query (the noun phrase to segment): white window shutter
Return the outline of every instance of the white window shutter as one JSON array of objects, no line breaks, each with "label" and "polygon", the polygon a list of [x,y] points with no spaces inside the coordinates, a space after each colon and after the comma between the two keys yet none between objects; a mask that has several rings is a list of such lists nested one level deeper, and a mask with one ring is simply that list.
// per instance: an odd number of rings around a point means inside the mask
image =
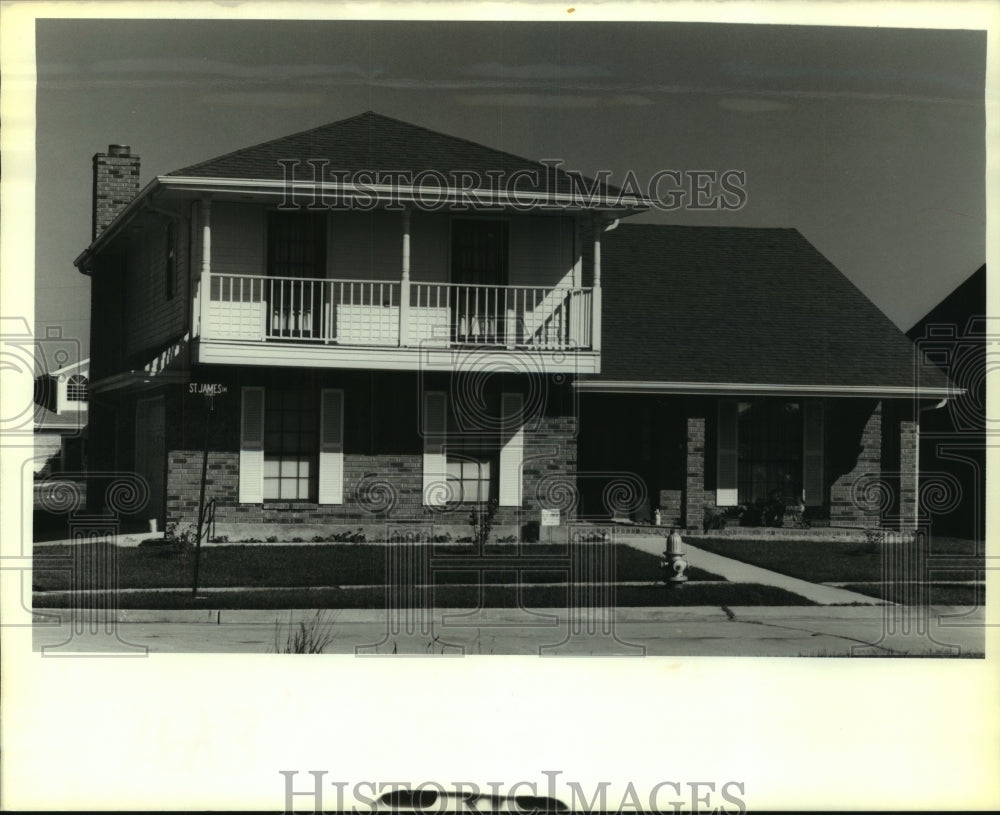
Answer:
[{"label": "white window shutter", "polygon": [[242,387],[241,392],[241,423],[239,485],[239,503],[261,503],[263,499],[264,446],[264,401],[265,391],[263,387]]},{"label": "white window shutter", "polygon": [[718,403],[717,462],[717,488],[716,505],[721,507],[738,505],[738,403],[734,401],[724,400]]},{"label": "white window shutter", "polygon": [[522,414],[523,395],[517,393],[503,393],[502,398],[502,411],[505,441],[500,453],[499,484],[499,505],[520,507],[522,503],[522,472],[524,437]]},{"label": "white window shutter", "polygon": [[321,422],[320,431],[318,504],[343,504],[344,465],[343,439],[344,417],[344,391],[339,389],[323,389],[321,393]]},{"label": "white window shutter", "polygon": [[423,418],[424,451],[423,460],[423,504],[430,506],[445,506],[448,492],[447,484],[447,468],[445,446],[447,426],[447,391],[428,391],[424,393]]},{"label": "white window shutter", "polygon": [[824,403],[818,399],[805,400],[803,407],[803,500],[806,506],[821,506],[824,502]]}]

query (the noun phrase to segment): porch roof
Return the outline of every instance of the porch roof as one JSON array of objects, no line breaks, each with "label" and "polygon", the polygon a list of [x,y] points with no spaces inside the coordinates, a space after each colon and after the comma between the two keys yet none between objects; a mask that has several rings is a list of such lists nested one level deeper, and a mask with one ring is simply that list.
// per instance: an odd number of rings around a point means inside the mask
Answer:
[{"label": "porch roof", "polygon": [[871,301],[795,229],[698,227],[625,224],[603,235],[603,341],[601,374],[580,383],[582,389],[613,389],[616,384],[675,387],[687,382],[693,391],[714,392],[733,391],[826,393],[906,395],[918,387],[922,395],[941,397],[953,386],[933,364],[916,365],[916,347]]}]

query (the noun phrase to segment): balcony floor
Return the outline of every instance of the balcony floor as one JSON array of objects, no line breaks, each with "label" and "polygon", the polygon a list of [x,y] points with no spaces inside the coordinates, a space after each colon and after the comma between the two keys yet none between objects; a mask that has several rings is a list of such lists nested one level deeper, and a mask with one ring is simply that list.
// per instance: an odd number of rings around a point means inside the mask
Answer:
[{"label": "balcony floor", "polygon": [[525,346],[512,349],[489,345],[460,345],[444,347],[437,343],[420,347],[377,347],[294,341],[279,341],[255,342],[201,339],[195,342],[194,361],[202,364],[279,367],[390,370],[423,370],[427,371],[486,370],[545,374],[560,373],[572,375],[600,373],[600,353],[592,350],[572,351]]}]

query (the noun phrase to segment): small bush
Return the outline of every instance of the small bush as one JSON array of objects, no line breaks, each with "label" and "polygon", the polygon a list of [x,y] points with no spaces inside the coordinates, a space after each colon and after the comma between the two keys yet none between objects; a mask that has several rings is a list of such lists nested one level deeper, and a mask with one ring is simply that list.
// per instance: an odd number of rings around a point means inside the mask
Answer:
[{"label": "small bush", "polygon": [[880,527],[873,527],[864,529],[865,541],[865,551],[869,554],[877,554],[880,550],[881,546],[885,543],[886,537],[886,533],[884,529]]},{"label": "small bush", "polygon": [[470,511],[469,525],[473,528],[472,541],[481,547],[488,543],[499,504],[494,498],[483,504],[478,504]]},{"label": "small bush", "polygon": [[703,524],[704,531],[725,529],[727,523],[726,510],[715,508],[706,508]]}]

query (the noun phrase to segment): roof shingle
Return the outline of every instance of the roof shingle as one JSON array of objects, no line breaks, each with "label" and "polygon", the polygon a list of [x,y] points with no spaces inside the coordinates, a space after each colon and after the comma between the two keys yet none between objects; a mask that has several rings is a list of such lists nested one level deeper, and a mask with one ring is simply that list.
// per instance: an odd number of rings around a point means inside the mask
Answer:
[{"label": "roof shingle", "polygon": [[937,368],[925,364],[915,376],[915,348],[903,333],[859,290],[795,229],[731,228],[644,225],[623,225],[604,235],[602,257],[603,319],[602,371],[599,381],[682,382],[838,387],[912,387],[917,380],[921,387],[945,388],[950,384]]},{"label": "roof shingle", "polygon": [[[548,192],[568,194],[574,191],[571,174],[559,169],[551,170],[544,164],[485,146],[469,140],[444,134],[369,111],[352,117],[242,149],[171,172],[167,176],[230,179],[284,180],[285,168],[279,161],[299,161],[302,165],[297,171],[310,178],[313,170],[305,163],[311,160],[328,161],[327,170],[351,174],[363,171],[403,172],[414,178],[423,173],[441,173],[451,184],[455,171],[477,173],[484,181],[482,187],[504,187],[515,173],[538,173],[538,186],[545,184],[547,171],[553,173]],[[621,193],[618,188],[581,177],[587,190],[595,189],[613,197]],[[531,179],[524,178],[518,189],[526,192],[534,189]]]}]

